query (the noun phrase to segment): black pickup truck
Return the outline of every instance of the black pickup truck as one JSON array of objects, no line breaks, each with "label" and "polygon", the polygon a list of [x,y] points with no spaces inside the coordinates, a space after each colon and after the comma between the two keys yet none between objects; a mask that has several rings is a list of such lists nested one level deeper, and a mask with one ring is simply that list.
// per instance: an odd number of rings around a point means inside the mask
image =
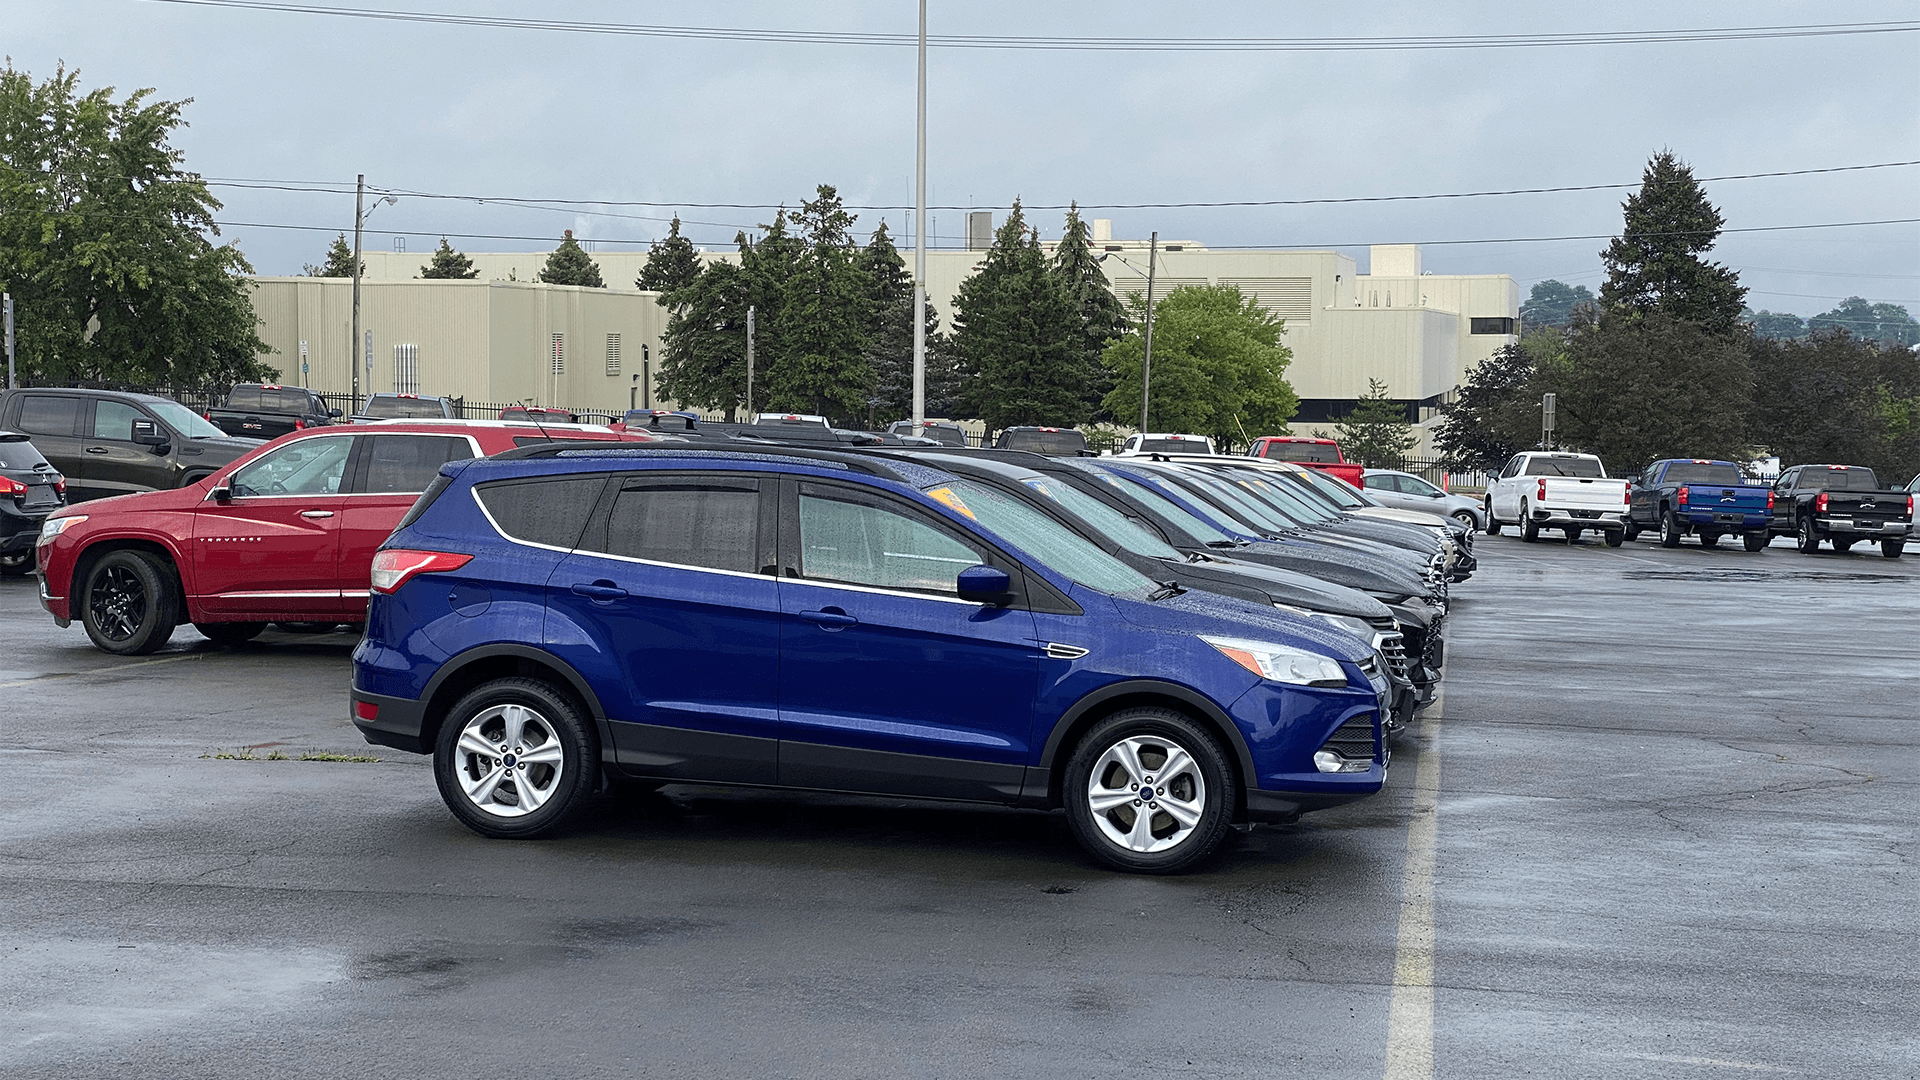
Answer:
[{"label": "black pickup truck", "polygon": [[343,415],[341,410],[327,407],[322,399],[309,389],[271,384],[237,384],[231,391],[224,407],[209,409],[204,417],[228,435],[251,438],[272,439],[296,430],[330,424]]},{"label": "black pickup truck", "polygon": [[1859,466],[1808,464],[1787,469],[1773,487],[1772,535],[1794,535],[1800,552],[1815,553],[1823,539],[1830,542],[1835,551],[1844,552],[1862,540],[1879,542],[1883,556],[1896,559],[1901,556],[1913,517],[1914,496],[1905,490],[1883,489],[1872,469]]}]

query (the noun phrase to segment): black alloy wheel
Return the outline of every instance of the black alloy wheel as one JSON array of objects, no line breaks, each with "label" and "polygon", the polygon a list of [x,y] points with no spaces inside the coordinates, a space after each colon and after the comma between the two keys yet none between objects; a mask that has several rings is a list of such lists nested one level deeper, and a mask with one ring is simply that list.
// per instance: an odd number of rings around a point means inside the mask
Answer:
[{"label": "black alloy wheel", "polygon": [[214,643],[225,646],[239,645],[251,640],[264,631],[267,625],[263,622],[224,622],[220,623],[193,623],[195,629]]},{"label": "black alloy wheel", "polygon": [[1669,509],[1661,511],[1659,541],[1661,548],[1676,548],[1680,546],[1681,536],[1680,527],[1675,514]]},{"label": "black alloy wheel", "polygon": [[1819,538],[1815,532],[1811,515],[1804,515],[1798,520],[1797,533],[1797,547],[1800,552],[1809,554],[1816,553],[1819,547]]},{"label": "black alloy wheel", "polygon": [[157,650],[169,640],[178,622],[178,604],[169,570],[146,552],[123,550],[108,553],[94,564],[81,595],[81,619],[90,638],[99,649],[118,655],[144,655]]}]

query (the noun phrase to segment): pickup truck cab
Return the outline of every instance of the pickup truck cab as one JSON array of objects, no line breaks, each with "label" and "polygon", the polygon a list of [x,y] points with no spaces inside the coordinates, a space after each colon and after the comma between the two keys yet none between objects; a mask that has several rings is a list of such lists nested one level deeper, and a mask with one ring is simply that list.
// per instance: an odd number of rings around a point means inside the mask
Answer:
[{"label": "pickup truck cab", "polygon": [[1484,499],[1487,535],[1499,535],[1504,523],[1518,524],[1522,541],[1535,542],[1541,528],[1559,528],[1571,544],[1589,529],[1602,533],[1608,546],[1618,547],[1625,541],[1628,481],[1608,478],[1601,460],[1594,455],[1551,451],[1525,451],[1513,456],[1497,477],[1489,481]]},{"label": "pickup truck cab", "polygon": [[342,416],[342,410],[328,407],[320,396],[307,388],[282,386],[275,384],[243,384],[233,386],[223,407],[209,409],[205,414],[206,419],[228,435],[249,438],[272,439],[296,430],[329,425]]},{"label": "pickup truck cab", "polygon": [[1696,535],[1704,547],[1715,547],[1723,535],[1740,534],[1747,552],[1763,551],[1771,539],[1770,523],[1774,497],[1770,485],[1749,481],[1735,462],[1704,459],[1668,459],[1654,462],[1630,481],[1630,503],[1627,515],[1627,539],[1634,539],[1640,531],[1657,531],[1661,547],[1678,547],[1683,536]]},{"label": "pickup truck cab", "polygon": [[1788,468],[1773,486],[1772,535],[1794,535],[1799,551],[1814,554],[1822,540],[1829,541],[1836,552],[1844,552],[1862,540],[1879,542],[1883,556],[1897,559],[1903,552],[1906,538],[1914,518],[1914,495],[1907,490],[1883,489],[1872,469],[1859,466],[1808,464]]},{"label": "pickup truck cab", "polygon": [[[269,622],[341,623],[364,619],[373,554],[445,464],[540,443],[582,440],[654,441],[644,433],[622,435],[598,428],[491,421],[389,421],[365,425],[333,425],[292,433],[180,490],[151,492],[55,512],[43,524],[36,547],[42,605],[62,628],[80,620],[95,646],[121,656],[148,653],[162,647],[183,620],[219,644],[237,644],[258,635]],[[449,598],[456,611],[476,616],[489,607],[485,595]]]},{"label": "pickup truck cab", "polygon": [[1347,461],[1336,441],[1329,439],[1289,436],[1266,436],[1254,440],[1246,456],[1292,462],[1324,471],[1356,488],[1364,487],[1364,468],[1361,464]]},{"label": "pickup truck cab", "polygon": [[361,409],[350,418],[355,423],[380,420],[428,418],[443,419],[459,418],[460,413],[451,400],[445,397],[404,393],[377,392],[369,395]]},{"label": "pickup truck cab", "polygon": [[0,391],[0,428],[28,435],[49,463],[66,478],[68,499],[74,503],[124,494],[177,488],[194,483],[261,445],[259,439],[230,437],[187,406],[169,399],[139,393],[46,387]]},{"label": "pickup truck cab", "polygon": [[1116,451],[1116,456],[1135,456],[1155,454],[1193,454],[1212,455],[1216,452],[1210,438],[1202,435],[1174,433],[1137,433],[1127,437],[1120,449]]}]

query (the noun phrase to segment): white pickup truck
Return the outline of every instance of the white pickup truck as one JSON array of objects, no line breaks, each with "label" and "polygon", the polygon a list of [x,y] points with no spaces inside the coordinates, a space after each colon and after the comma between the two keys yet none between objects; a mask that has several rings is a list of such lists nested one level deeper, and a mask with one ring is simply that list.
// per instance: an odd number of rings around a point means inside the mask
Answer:
[{"label": "white pickup truck", "polygon": [[1601,532],[1608,546],[1619,547],[1625,540],[1625,515],[1629,502],[1628,480],[1607,478],[1601,459],[1592,455],[1561,452],[1533,451],[1517,453],[1488,485],[1485,497],[1486,532],[1498,536],[1504,523],[1518,524],[1522,541],[1533,542],[1542,528],[1561,528],[1570,543],[1587,530]]}]

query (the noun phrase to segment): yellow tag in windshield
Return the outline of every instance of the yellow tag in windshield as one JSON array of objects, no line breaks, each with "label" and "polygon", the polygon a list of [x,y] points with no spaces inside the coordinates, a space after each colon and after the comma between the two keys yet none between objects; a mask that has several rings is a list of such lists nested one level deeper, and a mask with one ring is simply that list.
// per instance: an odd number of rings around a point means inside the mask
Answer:
[{"label": "yellow tag in windshield", "polygon": [[967,517],[972,520],[977,520],[976,516],[950,488],[943,487],[926,492],[930,497]]}]

